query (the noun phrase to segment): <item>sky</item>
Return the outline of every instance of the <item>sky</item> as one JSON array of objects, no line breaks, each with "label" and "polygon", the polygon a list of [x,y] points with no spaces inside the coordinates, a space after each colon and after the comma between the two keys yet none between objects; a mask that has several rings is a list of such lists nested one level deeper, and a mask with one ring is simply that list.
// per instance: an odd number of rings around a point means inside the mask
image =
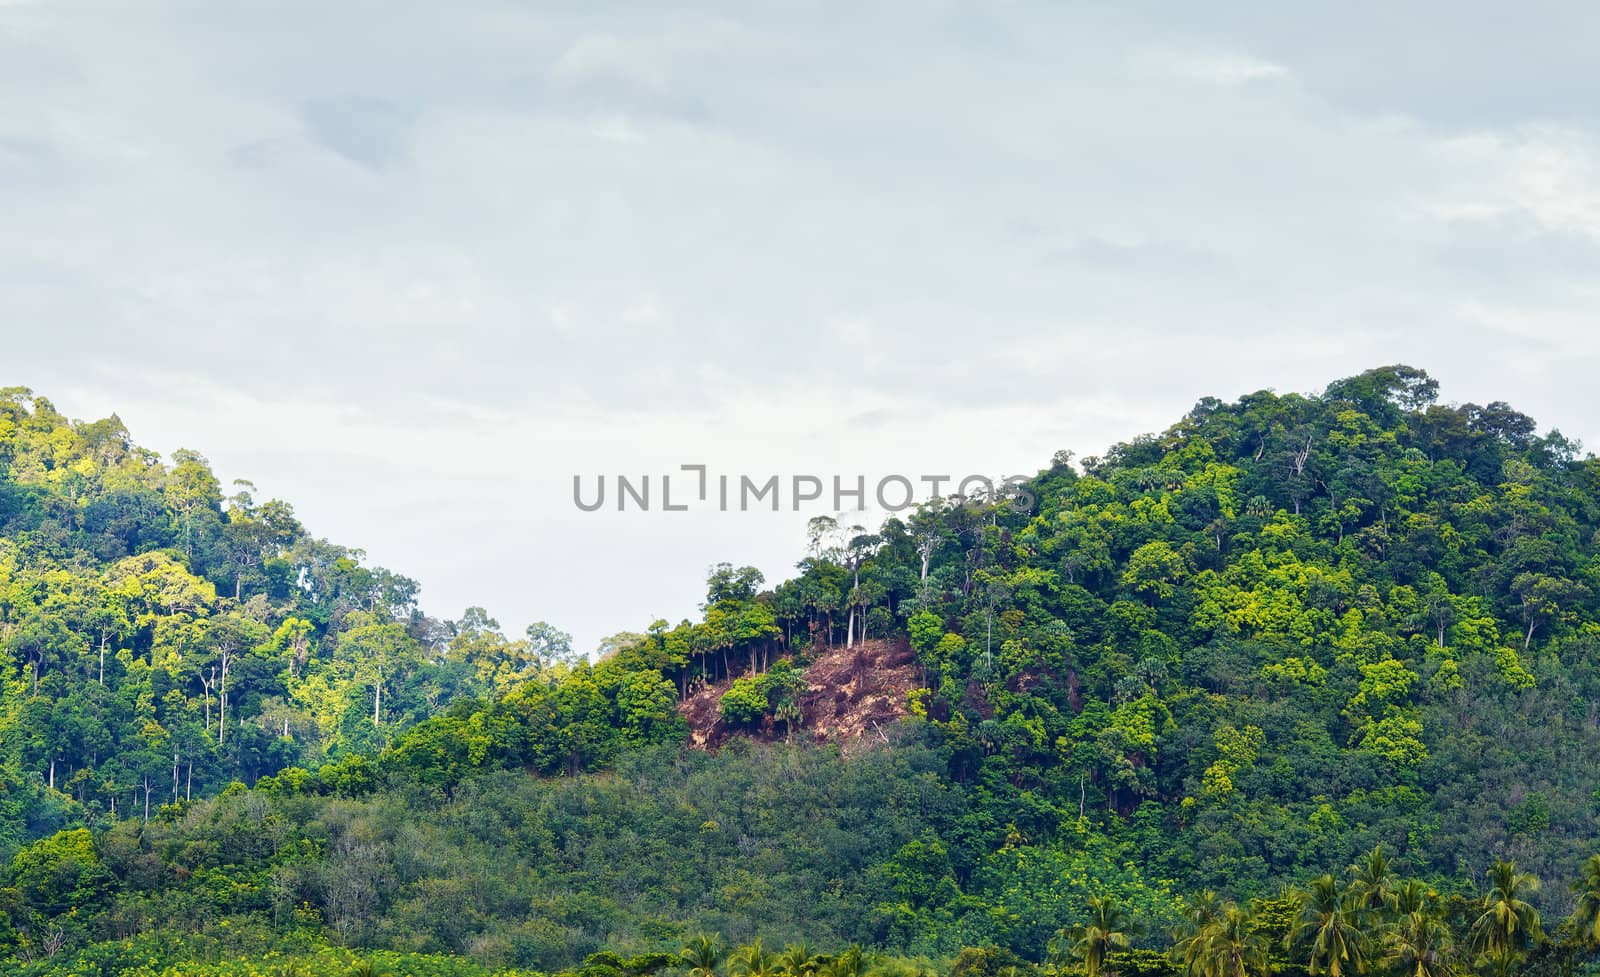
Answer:
[{"label": "sky", "polygon": [[[1032,474],[1063,448],[1085,455],[1173,422],[1203,396],[1318,390],[1334,379],[1397,361],[1428,369],[1448,402],[1504,400],[1587,444],[1600,444],[1600,114],[1599,7],[1581,3],[1256,4],[898,3],[386,3],[0,0],[0,384],[28,385],[74,418],[119,413],[141,445],[201,450],[221,475],[290,501],[309,528],[421,582],[424,609],[447,618],[480,604],[511,633],[547,619],[592,648],[604,634],[694,614],[712,563],[754,564],[775,584],[804,552],[804,523],[831,503],[773,512],[660,511],[660,475],[703,463],[715,475],[855,477]],[[654,511],[579,511],[572,488],[621,473],[655,480]]]}]

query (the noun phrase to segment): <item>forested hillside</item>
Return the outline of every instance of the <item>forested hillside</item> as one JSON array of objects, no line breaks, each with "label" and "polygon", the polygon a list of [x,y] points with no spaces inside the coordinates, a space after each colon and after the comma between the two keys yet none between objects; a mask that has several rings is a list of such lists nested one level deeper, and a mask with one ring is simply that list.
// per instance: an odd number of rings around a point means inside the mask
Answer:
[{"label": "forested hillside", "polygon": [[[442,623],[416,610],[417,585],[305,531],[286,504],[220,485],[201,456],[181,451],[166,463],[135,446],[119,421],[71,422],[24,389],[0,395],[0,860],[0,951],[35,973],[155,973],[178,960],[281,959],[284,973],[315,959],[412,973],[477,973],[478,964],[621,977],[669,969],[687,977],[1029,971],[1218,977],[1275,972],[1445,974],[1587,967],[1599,897],[1600,791],[1600,462],[1503,403],[1442,405],[1427,374],[1397,365],[1333,383],[1322,394],[1206,399],[1169,429],[1078,461],[1065,451],[1017,494],[942,500],[873,528],[826,515],[814,520],[794,577],[769,588],[757,571],[726,564],[712,570],[700,619],[621,633],[590,663],[548,624],[512,641],[482,609]],[[890,679],[873,673],[895,646],[915,657]],[[691,735],[711,695],[717,699],[717,736]],[[872,698],[871,725],[837,718]],[[881,723],[885,688],[903,721]],[[840,749],[838,727],[871,734]]]},{"label": "forested hillside", "polygon": [[9,854],[24,837],[85,819],[150,814],[165,804],[215,793],[234,780],[248,782],[289,765],[316,766],[331,758],[379,751],[398,732],[456,700],[510,688],[549,662],[571,655],[566,636],[544,624],[531,627],[527,639],[507,642],[481,609],[469,609],[460,621],[435,621],[416,611],[416,582],[362,562],[364,554],[310,536],[284,501],[257,501],[247,481],[224,488],[198,453],[178,451],[168,464],[133,444],[119,418],[72,424],[45,399],[13,387],[0,393],[0,632],[8,653],[0,783],[11,803],[0,809],[0,850]]}]

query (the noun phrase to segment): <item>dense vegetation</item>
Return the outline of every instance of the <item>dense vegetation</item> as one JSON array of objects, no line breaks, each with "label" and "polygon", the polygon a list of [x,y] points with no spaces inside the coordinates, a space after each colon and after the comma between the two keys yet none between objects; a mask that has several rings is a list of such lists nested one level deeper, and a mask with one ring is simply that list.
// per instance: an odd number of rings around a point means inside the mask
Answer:
[{"label": "dense vegetation", "polygon": [[[1172,428],[1076,463],[1065,452],[1018,493],[939,501],[874,530],[819,517],[795,577],[765,591],[760,573],[724,564],[711,573],[702,618],[615,636],[592,665],[547,624],[511,641],[481,609],[441,623],[416,611],[416,585],[304,532],[286,505],[223,492],[200,456],[179,452],[168,466],[133,445],[119,421],[70,422],[24,390],[0,398],[0,858],[0,948],[39,972],[114,973],[186,959],[327,959],[406,972],[475,972],[476,963],[550,971],[794,974],[870,969],[1223,974],[1494,971],[1586,965],[1600,892],[1600,673],[1600,463],[1504,404],[1444,406],[1422,372],[1393,366],[1334,383],[1320,396],[1252,394],[1230,404],[1208,398]],[[801,673],[817,650],[865,638],[909,642],[926,681],[906,698],[907,720],[870,750],[778,742],[807,727]],[[721,690],[723,719],[749,735],[712,756],[687,749],[679,701],[708,685]],[[714,965],[699,932],[746,945]],[[1545,939],[1532,916],[1583,921]],[[762,948],[795,943],[786,961]]]}]

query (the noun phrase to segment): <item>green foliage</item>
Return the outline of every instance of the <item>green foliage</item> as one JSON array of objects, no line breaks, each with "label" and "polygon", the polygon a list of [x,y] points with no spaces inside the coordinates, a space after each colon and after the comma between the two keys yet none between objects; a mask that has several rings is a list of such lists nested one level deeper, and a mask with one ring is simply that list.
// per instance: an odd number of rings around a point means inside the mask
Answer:
[{"label": "green foliage", "polygon": [[[615,634],[592,664],[548,623],[511,640],[481,607],[440,622],[416,610],[416,584],[307,533],[286,504],[225,491],[200,455],[180,451],[166,464],[134,445],[118,421],[72,422],[25,390],[0,394],[0,858],[0,955],[45,972],[160,973],[193,960],[224,973],[276,951],[286,971],[327,966],[443,974],[481,965],[631,977],[660,969],[805,977],[940,972],[1225,977],[1274,973],[1570,973],[1593,964],[1596,899],[1584,870],[1573,924],[1545,940],[1533,914],[1563,902],[1533,889],[1526,875],[1569,873],[1599,847],[1600,463],[1504,404],[1442,406],[1426,373],[1395,365],[1336,382],[1320,395],[1251,393],[1230,404],[1207,398],[1173,427],[1073,465],[1062,455],[1024,487],[1031,499],[943,500],[872,530],[815,518],[795,577],[770,588],[752,567],[714,567],[699,618]],[[833,748],[753,745],[817,727],[854,702],[870,736]],[[723,719],[716,757],[684,750],[688,715]],[[697,933],[720,933],[743,948],[670,961]],[[1382,881],[1379,858],[1342,868],[1382,841],[1414,878]],[[836,699],[805,666],[822,653],[835,664]],[[1486,852],[1516,852],[1521,866],[1480,876]],[[913,662],[888,683],[868,653]],[[816,955],[805,941],[867,949]]]},{"label": "green foliage", "polygon": [[747,677],[734,680],[721,698],[721,712],[724,719],[733,725],[748,725],[757,721],[765,714],[768,707],[767,695],[760,687],[756,679]]}]

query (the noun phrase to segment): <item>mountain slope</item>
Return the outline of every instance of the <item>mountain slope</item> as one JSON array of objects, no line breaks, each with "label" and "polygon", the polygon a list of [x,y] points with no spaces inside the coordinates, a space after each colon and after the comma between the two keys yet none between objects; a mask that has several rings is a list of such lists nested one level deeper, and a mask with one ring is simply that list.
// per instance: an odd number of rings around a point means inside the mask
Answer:
[{"label": "mountain slope", "polygon": [[[940,501],[873,530],[819,517],[794,577],[767,590],[758,572],[725,564],[711,574],[700,620],[655,623],[597,664],[564,655],[552,628],[512,642],[479,610],[448,626],[414,615],[401,580],[283,542],[259,559],[228,545],[264,506],[221,504],[189,460],[163,470],[125,445],[79,491],[71,467],[40,461],[53,437],[74,445],[63,458],[93,457],[97,435],[39,408],[13,413],[3,492],[11,602],[2,607],[12,668],[1,716],[14,845],[64,825],[92,824],[93,859],[130,881],[98,887],[70,918],[71,893],[27,886],[13,861],[13,944],[30,947],[54,920],[78,946],[125,935],[132,906],[169,906],[158,918],[188,919],[194,871],[227,877],[235,895],[206,911],[240,927],[554,969],[597,949],[674,950],[697,929],[867,945],[943,958],[985,944],[1034,960],[1102,894],[1133,910],[1151,944],[1193,906],[1183,896],[1209,887],[1243,900],[1344,867],[1381,844],[1397,870],[1464,898],[1493,857],[1509,857],[1550,881],[1535,899],[1547,914],[1571,908],[1566,882],[1600,842],[1600,463],[1506,405],[1441,405],[1425,372],[1389,366],[1332,384],[1321,394],[1207,399],[1172,427],[1075,464],[1065,452],[1016,494]],[[340,706],[322,739],[266,736],[279,754],[206,746],[206,788],[232,775],[256,786],[143,814],[129,806],[167,753],[136,745],[184,722],[221,740],[208,671],[230,641],[244,651],[227,722],[271,731],[273,694],[317,698],[316,674]],[[47,777],[66,723],[119,693],[131,704],[112,716],[114,754],[151,757],[146,766],[74,754],[65,770],[114,770],[108,789],[68,802]],[[65,593],[117,592],[127,577],[178,581],[202,592],[194,609],[145,583],[138,625],[106,639],[116,661],[99,693],[94,617],[66,611]],[[829,744],[840,692],[849,718],[872,686],[893,690],[898,725],[856,721],[848,757]],[[275,840],[218,837],[215,825],[271,822]],[[247,642],[215,622],[232,615],[260,627]],[[129,850],[150,846],[146,872],[129,873]],[[790,796],[773,770],[792,770],[807,785]],[[864,675],[854,669],[860,635],[872,635]],[[872,790],[894,816],[874,826]]]}]

